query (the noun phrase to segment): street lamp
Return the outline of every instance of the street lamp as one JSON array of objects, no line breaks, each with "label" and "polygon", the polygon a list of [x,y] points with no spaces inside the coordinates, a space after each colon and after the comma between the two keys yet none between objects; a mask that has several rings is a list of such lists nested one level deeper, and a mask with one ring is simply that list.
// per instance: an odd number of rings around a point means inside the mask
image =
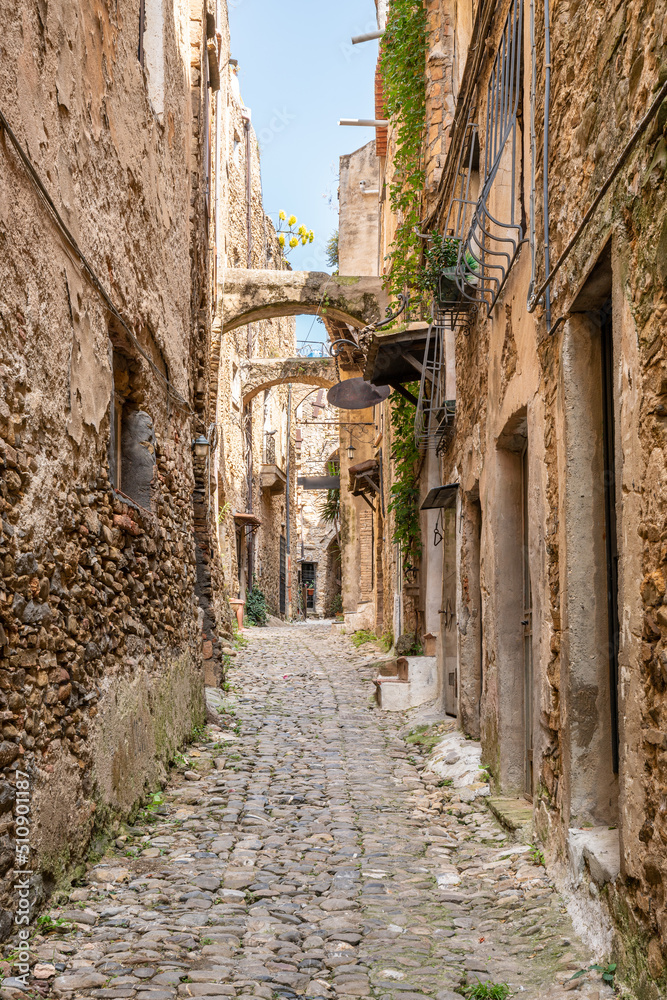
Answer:
[{"label": "street lamp", "polygon": [[207,437],[202,434],[200,434],[192,443],[195,458],[200,458],[207,459],[210,447],[210,443]]},{"label": "street lamp", "polygon": [[354,446],[350,444],[347,449],[347,455],[350,462],[351,463],[352,463],[354,459],[354,455],[356,450]]}]

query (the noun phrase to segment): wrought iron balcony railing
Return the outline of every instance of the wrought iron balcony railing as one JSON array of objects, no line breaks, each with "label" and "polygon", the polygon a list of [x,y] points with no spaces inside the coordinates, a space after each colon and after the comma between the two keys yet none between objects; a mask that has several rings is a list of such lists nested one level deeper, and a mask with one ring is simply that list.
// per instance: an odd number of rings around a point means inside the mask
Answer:
[{"label": "wrought iron balcony railing", "polygon": [[264,437],[264,465],[276,465],[276,449],[275,432],[265,432]]},{"label": "wrought iron balcony railing", "polygon": [[[456,179],[444,231],[458,240],[458,257],[456,265],[446,270],[441,279],[440,300],[464,303],[485,303],[489,313],[495,304],[524,239],[518,169],[521,153],[521,139],[518,117],[521,96],[523,0],[512,0],[488,85],[484,130],[475,122],[476,110],[471,112],[458,160]],[[484,146],[483,167],[480,155],[480,138]]]},{"label": "wrought iron balcony railing", "polygon": [[[434,445],[438,453],[444,449],[453,434],[456,410],[455,387],[447,378],[447,336],[458,329],[467,327],[468,319],[464,311],[457,309],[439,309],[435,306],[432,323],[429,328],[423,356],[419,392],[415,416],[415,443],[420,450]],[[454,367],[452,363],[451,370],[453,384],[454,376]],[[452,337],[452,350],[454,345]]]}]

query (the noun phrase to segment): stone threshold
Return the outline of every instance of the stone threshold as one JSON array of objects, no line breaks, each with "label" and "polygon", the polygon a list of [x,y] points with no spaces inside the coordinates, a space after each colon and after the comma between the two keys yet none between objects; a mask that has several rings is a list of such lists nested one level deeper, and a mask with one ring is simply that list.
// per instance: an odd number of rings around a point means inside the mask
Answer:
[{"label": "stone threshold", "polygon": [[533,812],[532,804],[525,799],[518,799],[498,796],[494,797],[488,796],[486,800],[486,804],[503,828],[516,837],[531,839],[532,834]]}]

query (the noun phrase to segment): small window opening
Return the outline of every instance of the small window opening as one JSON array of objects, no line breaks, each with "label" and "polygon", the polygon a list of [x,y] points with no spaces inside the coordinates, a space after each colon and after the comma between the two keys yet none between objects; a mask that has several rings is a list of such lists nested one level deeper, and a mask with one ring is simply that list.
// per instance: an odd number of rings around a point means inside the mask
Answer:
[{"label": "small window opening", "polygon": [[140,383],[140,366],[133,359],[114,349],[113,358],[114,390],[112,400],[109,456],[110,476],[112,485],[142,507],[150,510],[152,485],[154,477],[156,444],[152,418],[142,407],[145,395]]},{"label": "small window opening", "polygon": [[305,591],[306,601],[306,610],[314,610],[316,598],[316,564],[311,562],[304,562],[302,565],[301,576],[302,584]]}]

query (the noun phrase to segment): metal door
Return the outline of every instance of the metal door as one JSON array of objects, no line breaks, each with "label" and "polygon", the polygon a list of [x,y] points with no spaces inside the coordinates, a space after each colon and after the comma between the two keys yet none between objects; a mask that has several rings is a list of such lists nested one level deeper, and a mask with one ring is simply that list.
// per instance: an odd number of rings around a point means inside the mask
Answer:
[{"label": "metal door", "polygon": [[302,581],[305,587],[306,597],[306,602],[305,606],[306,610],[314,610],[316,602],[316,564],[311,562],[304,562],[302,565]]},{"label": "metal door", "polygon": [[280,611],[281,615],[285,615],[286,611],[286,541],[284,536],[281,536],[280,541],[280,566],[279,570],[280,576]]},{"label": "metal door", "polygon": [[529,559],[528,504],[528,451],[526,446],[522,455],[522,537],[523,565],[523,615],[521,624],[523,632],[524,690],[525,775],[524,788],[526,796],[532,799],[533,793],[533,704],[534,694],[533,673],[532,628],[533,609]]},{"label": "metal door", "polygon": [[448,715],[458,716],[458,638],[456,608],[456,506],[443,510],[443,586],[441,616],[442,643],[444,666],[444,692],[445,710]]}]

